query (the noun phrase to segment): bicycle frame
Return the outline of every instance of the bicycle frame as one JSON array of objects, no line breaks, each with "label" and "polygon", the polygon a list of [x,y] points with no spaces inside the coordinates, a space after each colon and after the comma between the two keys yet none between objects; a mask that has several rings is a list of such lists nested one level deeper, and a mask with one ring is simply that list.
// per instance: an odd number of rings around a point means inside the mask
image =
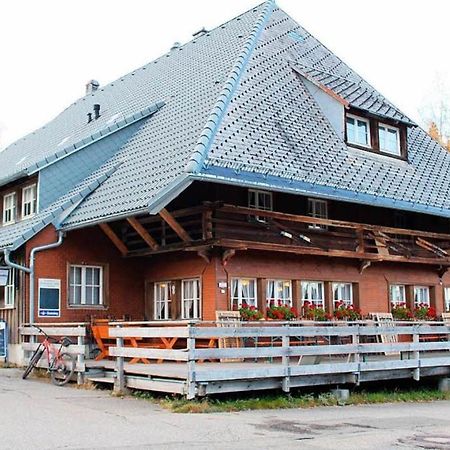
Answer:
[{"label": "bicycle frame", "polygon": [[63,346],[61,343],[59,346],[59,348],[49,340],[52,339],[44,332],[40,328],[40,330],[46,338],[39,344],[44,347],[44,352],[46,355],[48,366],[48,371],[51,371],[55,365],[55,362],[59,360]]}]

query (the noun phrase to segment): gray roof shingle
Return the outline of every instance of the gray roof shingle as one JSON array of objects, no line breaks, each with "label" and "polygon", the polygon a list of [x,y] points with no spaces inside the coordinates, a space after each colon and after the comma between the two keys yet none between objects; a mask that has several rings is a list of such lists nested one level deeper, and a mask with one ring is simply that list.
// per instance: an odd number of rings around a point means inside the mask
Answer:
[{"label": "gray roof shingle", "polygon": [[[136,132],[129,136],[95,173],[109,175],[95,189],[91,189],[61,225],[68,229],[146,211],[155,212],[194,180],[209,180],[285,191],[424,212],[450,217],[450,155],[431,139],[405,115],[285,13],[269,1],[180,47],[73,104],[49,124],[0,153],[1,178],[15,176],[54,156],[60,149],[69,147],[97,133],[111,124],[159,102],[165,104],[156,114],[142,119]],[[331,90],[355,107],[408,124],[408,162],[349,148],[336,132],[303,81],[302,76]],[[85,119],[95,102],[101,105],[102,118],[87,125]],[[81,183],[70,192],[75,193],[82,187]]]}]

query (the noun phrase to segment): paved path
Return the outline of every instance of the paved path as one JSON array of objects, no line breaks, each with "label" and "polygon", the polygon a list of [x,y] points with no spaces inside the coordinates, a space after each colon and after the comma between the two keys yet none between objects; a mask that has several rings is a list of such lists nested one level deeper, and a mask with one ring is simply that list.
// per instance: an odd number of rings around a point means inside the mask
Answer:
[{"label": "paved path", "polygon": [[412,448],[450,449],[450,401],[421,404],[401,404],[348,407],[333,407],[306,409],[213,414],[173,414],[142,400],[131,398],[115,398],[107,391],[84,390],[71,387],[57,388],[44,380],[32,379],[23,382],[19,377],[20,373],[12,369],[0,369],[0,449],[184,449],[188,448],[205,449],[300,448],[305,449],[374,449],[378,450]]}]

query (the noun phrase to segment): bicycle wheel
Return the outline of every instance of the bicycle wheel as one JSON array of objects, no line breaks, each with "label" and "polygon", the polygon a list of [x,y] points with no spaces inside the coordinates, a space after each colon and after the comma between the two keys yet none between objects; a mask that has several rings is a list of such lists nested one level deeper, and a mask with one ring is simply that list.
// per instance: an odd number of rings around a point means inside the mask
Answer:
[{"label": "bicycle wheel", "polygon": [[24,372],[22,376],[22,379],[26,379],[37,364],[41,357],[44,352],[44,350],[40,345],[35,351],[30,360],[29,364]]},{"label": "bicycle wheel", "polygon": [[75,370],[76,362],[75,356],[71,354],[67,353],[62,353],[55,359],[50,369],[51,375],[51,379],[54,384],[60,386],[67,384],[70,380]]}]

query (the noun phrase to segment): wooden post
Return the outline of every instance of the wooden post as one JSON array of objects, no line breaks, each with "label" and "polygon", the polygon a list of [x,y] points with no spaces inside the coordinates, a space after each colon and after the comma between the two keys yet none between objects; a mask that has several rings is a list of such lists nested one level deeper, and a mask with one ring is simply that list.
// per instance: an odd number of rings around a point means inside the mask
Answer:
[{"label": "wooden post", "polygon": [[289,355],[290,351],[290,328],[287,324],[284,327],[285,332],[282,337],[282,347],[283,351],[282,358],[282,363],[285,373],[282,383],[282,388],[283,392],[288,393],[290,392],[290,371],[289,367],[290,359]]},{"label": "wooden post", "polygon": [[207,209],[203,211],[202,218],[203,240],[205,240],[212,239],[213,235],[212,224],[212,211],[211,209]]},{"label": "wooden post", "polygon": [[195,343],[194,328],[192,323],[188,323],[188,336],[187,341],[188,359],[188,363],[187,387],[186,397],[189,401],[196,397],[195,369],[195,357],[194,359]]},{"label": "wooden post", "polygon": [[[360,325],[356,325],[355,328],[356,328],[354,334],[352,334],[352,344],[358,346],[357,351],[353,354],[354,361],[358,366],[357,372],[354,373],[355,377],[355,385],[359,385],[360,376],[361,370],[360,361],[361,363],[361,356],[359,351],[360,337]],[[350,354],[348,360],[347,362],[350,362]]]},{"label": "wooden post", "polygon": [[[116,356],[115,372],[114,391],[117,394],[123,394],[126,389],[126,385],[124,369],[124,358],[121,356]],[[124,337],[116,337],[116,345],[119,349],[124,347]],[[118,324],[115,328],[119,329],[122,327]]]},{"label": "wooden post", "polygon": [[[414,369],[413,374],[413,378],[416,382],[420,380],[420,352],[418,351],[414,351],[413,354],[413,358],[417,363],[417,368]],[[413,343],[416,344],[420,342],[420,336],[418,332],[417,325],[414,325]]]},{"label": "wooden post", "polygon": [[[84,369],[77,372],[77,384],[79,385],[83,385],[84,383],[85,368],[84,367],[85,362],[84,345],[84,338],[85,337],[80,334],[77,338],[77,344],[83,348],[83,351],[78,354],[77,357],[77,364],[81,369],[81,367]],[[77,327],[81,330],[83,327],[84,331],[86,328],[81,326]]]}]

